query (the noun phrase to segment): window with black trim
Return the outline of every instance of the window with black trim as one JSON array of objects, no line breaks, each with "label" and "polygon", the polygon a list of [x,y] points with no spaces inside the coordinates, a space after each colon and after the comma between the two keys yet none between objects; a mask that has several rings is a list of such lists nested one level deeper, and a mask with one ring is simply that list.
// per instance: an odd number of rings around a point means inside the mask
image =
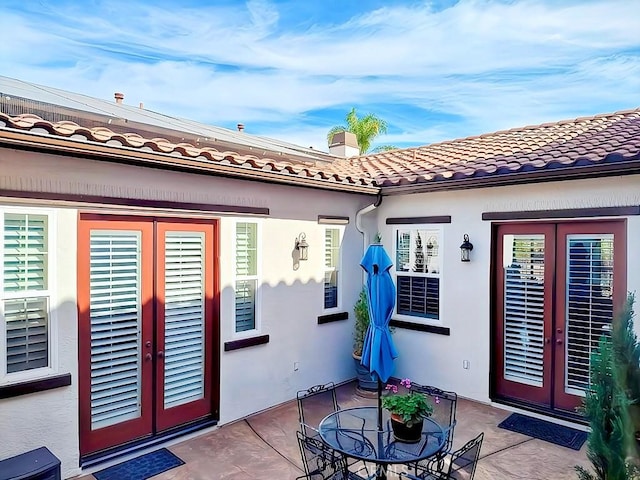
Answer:
[{"label": "window with black trim", "polygon": [[258,257],[258,224],[251,222],[236,222],[235,243],[236,276],[235,287],[235,332],[239,333],[259,330],[258,315],[258,282],[259,278]]},{"label": "window with black trim", "polygon": [[397,292],[396,307],[396,314],[411,319],[423,319],[440,320],[440,295],[441,261],[440,250],[441,230],[432,228],[411,226],[413,228],[395,228],[395,268]]},{"label": "window with black trim", "polygon": [[340,250],[343,229],[334,227],[332,228],[325,228],[325,246],[324,291],[324,310],[332,310],[339,309],[340,305]]}]

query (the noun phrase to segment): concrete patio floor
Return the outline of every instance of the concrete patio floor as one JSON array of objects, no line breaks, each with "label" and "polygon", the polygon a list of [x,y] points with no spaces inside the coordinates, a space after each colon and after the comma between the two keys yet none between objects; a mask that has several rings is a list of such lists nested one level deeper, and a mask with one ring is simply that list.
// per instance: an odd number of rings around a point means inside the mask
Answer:
[{"label": "concrete patio floor", "polygon": [[[243,420],[222,426],[167,447],[184,461],[184,465],[153,477],[154,480],[261,480],[294,479],[303,474],[296,438],[298,426],[297,402],[292,401]],[[574,469],[575,465],[589,466],[585,453],[586,445],[579,451],[557,446],[531,437],[501,429],[496,426],[511,412],[460,398],[457,409],[454,448],[458,447],[481,432],[486,432],[476,473],[476,480],[524,479],[531,480],[572,480],[577,478]],[[342,408],[353,406],[375,404],[375,400],[355,396],[354,384],[347,384],[338,388],[338,402]],[[93,479],[93,475],[84,475],[81,480]]]}]

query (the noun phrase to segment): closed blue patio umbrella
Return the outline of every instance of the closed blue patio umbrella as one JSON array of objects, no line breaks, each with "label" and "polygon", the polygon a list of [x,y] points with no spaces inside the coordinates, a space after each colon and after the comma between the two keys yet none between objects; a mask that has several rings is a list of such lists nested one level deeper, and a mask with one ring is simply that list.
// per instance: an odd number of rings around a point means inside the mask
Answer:
[{"label": "closed blue patio umbrella", "polygon": [[389,330],[389,326],[396,299],[396,290],[389,270],[394,265],[381,244],[371,244],[367,250],[360,264],[367,273],[366,289],[368,300],[370,323],[365,337],[362,356],[361,364],[369,369],[373,377],[377,377],[378,385],[378,428],[382,430],[382,409],[381,405],[382,389],[382,382],[387,382],[394,370],[393,361],[398,355]]}]

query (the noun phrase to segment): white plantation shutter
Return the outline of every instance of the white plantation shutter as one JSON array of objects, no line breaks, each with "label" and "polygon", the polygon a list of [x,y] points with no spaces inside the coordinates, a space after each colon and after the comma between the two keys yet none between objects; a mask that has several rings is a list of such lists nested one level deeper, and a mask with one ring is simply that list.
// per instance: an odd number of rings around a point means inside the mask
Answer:
[{"label": "white plantation shutter", "polygon": [[504,235],[504,378],[508,380],[541,387],[543,383],[544,310],[544,253],[545,239],[544,235]]},{"label": "white plantation shutter", "polygon": [[236,332],[241,332],[256,329],[256,296],[258,280],[257,277],[257,223],[236,223],[236,272],[235,295],[235,312]]},{"label": "white plantation shutter", "polygon": [[29,299],[7,300],[4,304],[4,312],[6,324],[7,368],[7,373],[12,373],[30,369],[39,368],[48,366],[48,307],[46,298],[33,298]]},{"label": "white plantation shutter", "polygon": [[325,264],[324,287],[324,308],[326,309],[338,307],[338,288],[340,249],[340,229],[334,228],[327,228],[325,231]]},{"label": "white plantation shutter", "polygon": [[439,247],[440,231],[426,228],[418,229],[397,229],[396,234],[395,253],[396,263],[395,267],[397,288],[396,309],[397,314],[415,317],[419,317],[437,320],[440,316],[440,262]]},{"label": "white plantation shutter", "polygon": [[90,238],[90,311],[91,333],[91,425],[93,430],[139,417],[141,413],[141,281],[140,262],[141,234],[136,231],[92,231]]},{"label": "white plantation shutter", "polygon": [[2,246],[2,305],[6,344],[6,373],[8,374],[50,366],[49,357],[49,304],[48,281],[48,216],[39,214],[5,213],[2,218],[3,231]]},{"label": "white plantation shutter", "polygon": [[614,235],[567,235],[567,286],[565,303],[566,307],[566,356],[565,389],[568,393],[582,393],[589,387],[589,363],[592,351],[597,347],[600,337],[604,332],[604,328],[611,325],[613,314],[613,262],[614,258],[613,245]]},{"label": "white plantation shutter", "polygon": [[43,215],[4,214],[4,255],[3,284],[5,293],[13,292],[45,290],[48,288],[46,271],[47,261],[47,217]]},{"label": "white plantation shutter", "polygon": [[167,232],[165,238],[165,359],[164,386],[164,407],[169,408],[196,400],[204,397],[204,336],[205,292],[204,276],[205,268],[204,232]]}]

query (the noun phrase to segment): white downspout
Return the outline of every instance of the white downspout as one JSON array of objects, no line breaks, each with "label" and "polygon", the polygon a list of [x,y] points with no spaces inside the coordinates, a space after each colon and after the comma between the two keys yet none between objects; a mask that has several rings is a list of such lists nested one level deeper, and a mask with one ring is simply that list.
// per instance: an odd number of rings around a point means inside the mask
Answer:
[{"label": "white downspout", "polygon": [[[363,238],[363,255],[366,250],[370,242],[367,234],[362,225],[362,217],[367,214],[374,210],[381,205],[382,201],[382,195],[379,194],[377,199],[375,203],[369,205],[361,209],[356,213],[355,220],[355,225],[357,230],[362,234]],[[365,271],[362,272],[363,278],[363,285],[365,282]]]}]

